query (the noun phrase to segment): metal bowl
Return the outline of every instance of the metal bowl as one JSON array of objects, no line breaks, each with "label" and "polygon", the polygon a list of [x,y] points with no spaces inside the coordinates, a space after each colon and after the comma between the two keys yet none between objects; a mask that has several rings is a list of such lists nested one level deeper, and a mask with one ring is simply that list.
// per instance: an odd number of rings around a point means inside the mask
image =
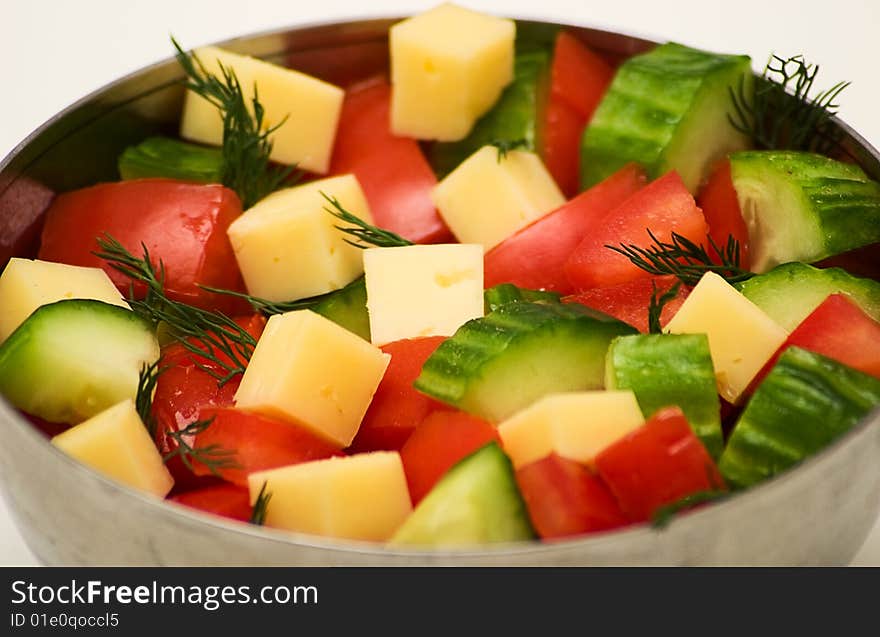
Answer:
[{"label": "metal bowl", "polygon": [[[0,398],[0,426],[4,430],[0,456],[3,486],[12,512],[30,549],[47,564],[216,565],[569,565],[848,564],[865,539],[880,509],[880,410],[876,410],[834,444],[787,473],[716,505],[679,516],[662,530],[644,526],[555,543],[530,542],[456,551],[388,550],[378,545],[325,539],[234,523],[140,494],[107,479],[61,453],[8,403]],[[181,72],[172,59],[125,77],[76,103],[39,128],[0,164],[0,264],[12,255],[32,255],[35,251],[41,213],[54,193],[116,178],[115,159],[124,147],[154,133],[175,134],[182,101]],[[284,64],[341,84],[387,66],[387,30],[394,21],[385,19],[320,25],[266,33],[221,43],[226,48]],[[585,42],[614,61],[653,47],[647,40],[592,29],[575,29]],[[837,121],[845,137],[844,150],[874,178],[880,178],[880,154],[846,125]],[[519,22],[520,30],[540,34],[545,23]],[[877,252],[863,252],[854,265],[872,262]]]}]

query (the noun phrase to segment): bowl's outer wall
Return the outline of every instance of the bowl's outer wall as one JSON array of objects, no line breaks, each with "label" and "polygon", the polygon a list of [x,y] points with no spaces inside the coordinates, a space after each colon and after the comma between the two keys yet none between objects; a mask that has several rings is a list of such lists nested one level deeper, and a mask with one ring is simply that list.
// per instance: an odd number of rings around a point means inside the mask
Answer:
[{"label": "bowl's outer wall", "polygon": [[[135,493],[106,479],[62,454],[4,401],[0,400],[0,424],[4,432],[0,453],[0,475],[12,511],[32,551],[47,564],[154,564],[355,565],[477,564],[505,565],[710,564],[846,564],[861,546],[880,508],[880,410],[833,445],[795,470],[728,501],[679,517],[661,531],[645,527],[556,544],[528,544],[460,552],[390,552],[381,548],[294,535],[227,522]],[[25,255],[33,250],[39,226],[38,218],[51,194],[117,177],[115,159],[123,148],[153,133],[175,133],[182,99],[179,67],[171,61],[140,71],[75,104],[28,138],[0,166],[0,233],[7,214],[30,215],[35,221],[29,233],[15,241],[0,236],[0,251]],[[280,62],[343,85],[387,65],[387,28],[395,20],[372,20],[340,25],[321,25],[236,39],[222,45],[237,51]],[[646,50],[653,43],[622,35],[579,28],[582,39],[614,60]],[[845,125],[847,151],[875,178],[880,177],[880,156]],[[534,23],[520,23],[521,30],[543,37],[546,28]]]}]

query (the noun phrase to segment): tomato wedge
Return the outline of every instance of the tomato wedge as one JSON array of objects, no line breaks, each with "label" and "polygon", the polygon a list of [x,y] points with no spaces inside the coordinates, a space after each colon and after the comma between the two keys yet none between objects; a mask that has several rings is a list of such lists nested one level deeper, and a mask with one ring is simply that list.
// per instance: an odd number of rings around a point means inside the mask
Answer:
[{"label": "tomato wedge", "polygon": [[454,240],[451,233],[436,211],[430,193],[438,181],[415,139],[394,136],[390,130],[390,110],[391,88],[385,77],[377,77],[354,86],[347,91],[342,110],[330,170],[331,174],[354,173],[364,191],[375,224],[398,234],[416,243],[436,243]]},{"label": "tomato wedge", "polygon": [[[709,235],[719,248],[724,248],[730,236],[738,241],[740,248],[740,267],[749,268],[748,246],[748,231],[740,209],[736,191],[733,185],[729,160],[724,159],[714,167],[707,182],[701,189],[697,197],[697,204],[702,210],[709,228]],[[713,257],[718,257],[710,249],[709,254]],[[716,261],[721,262],[719,257]]]},{"label": "tomato wedge", "polygon": [[177,494],[169,499],[180,504],[205,512],[240,521],[245,522],[250,520],[252,509],[249,498],[249,490],[245,487],[229,484],[220,484]]},{"label": "tomato wedge", "polygon": [[455,464],[461,459],[492,441],[500,442],[495,427],[490,423],[475,416],[459,411],[435,411],[428,415],[407,440],[400,452],[412,500],[415,506],[429,492],[440,478]]},{"label": "tomato wedge", "polygon": [[[195,184],[166,179],[139,179],[98,185],[58,195],[47,211],[38,255],[40,259],[82,266],[102,267],[121,291],[126,294],[132,281],[92,253],[99,248],[95,240],[107,233],[117,240],[137,258],[143,255],[142,243],[149,251],[155,268],[161,261],[165,268],[165,291],[170,298],[200,307],[223,310],[228,313],[243,309],[241,299],[205,292],[199,285],[243,291],[243,283],[226,231],[231,222],[241,214],[241,203],[234,191],[217,184]],[[135,295],[142,297],[146,290],[142,284],[134,284]]]},{"label": "tomato wedge", "polygon": [[649,230],[660,240],[667,242],[671,240],[671,236],[674,231],[698,244],[706,242],[707,226],[704,217],[677,172],[671,171],[638,191],[603,218],[601,226],[593,229],[575,249],[565,266],[565,270],[571,284],[577,291],[623,283],[651,275],[632,264],[628,258],[609,249],[607,245],[618,246],[622,244],[646,247],[651,245]]},{"label": "tomato wedge", "polygon": [[516,479],[534,527],[542,539],[558,538],[611,529],[626,525],[628,521],[609,490],[600,479],[584,466],[572,460],[561,457],[554,453],[542,459],[522,467],[516,471]]},{"label": "tomato wedge", "polygon": [[484,259],[484,286],[489,287],[502,283],[512,283],[524,288],[553,290],[565,294],[573,291],[564,269],[566,262],[583,239],[597,227],[607,214],[644,186],[646,179],[641,168],[633,164],[629,164],[603,181],[508,238],[487,253]]},{"label": "tomato wedge", "polygon": [[550,95],[544,111],[543,131],[539,137],[541,141],[541,155],[546,167],[566,197],[572,197],[580,191],[580,140],[587,122],[582,115],[561,98],[555,95]]},{"label": "tomato wedge", "polygon": [[610,488],[622,510],[633,520],[646,521],[660,507],[697,492],[722,489],[724,483],[712,458],[691,429],[682,411],[677,407],[669,407],[659,411],[641,427],[611,445],[596,456],[595,465],[599,475]]}]

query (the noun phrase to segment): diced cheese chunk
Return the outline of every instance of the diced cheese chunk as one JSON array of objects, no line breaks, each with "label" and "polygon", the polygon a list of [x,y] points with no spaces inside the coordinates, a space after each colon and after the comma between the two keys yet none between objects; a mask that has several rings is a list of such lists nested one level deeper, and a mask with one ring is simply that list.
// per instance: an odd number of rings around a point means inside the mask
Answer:
[{"label": "diced cheese chunk", "polygon": [[363,273],[363,261],[360,249],[345,242],[346,235],[334,227],[343,224],[326,210],[331,206],[321,193],[336,198],[345,209],[369,223],[372,219],[366,198],[355,176],[350,174],[325,179],[278,191],[263,199],[230,224],[227,232],[248,291],[252,295],[274,301],[288,301],[323,294],[343,287]]},{"label": "diced cheese chunk", "polygon": [[272,316],[268,321],[253,353],[235,396],[236,407],[294,421],[341,447],[347,447],[353,439],[390,360],[390,356],[341,326],[309,310],[300,310]]},{"label": "diced cheese chunk", "polygon": [[671,333],[705,333],[708,337],[710,352],[715,370],[719,394],[729,402],[736,403],[757,373],[787,338],[788,332],[772,320],[759,308],[716,273],[706,272],[664,330]]},{"label": "diced cheese chunk", "polygon": [[548,395],[498,425],[498,432],[505,450],[516,468],[541,459],[552,453],[586,464],[591,463],[594,457],[608,446],[640,426],[645,422],[634,393],[630,391],[590,391]]},{"label": "diced cheese chunk", "polygon": [[58,263],[14,257],[10,259],[0,278],[0,342],[4,341],[27,317],[40,306],[67,299],[93,299],[130,309],[121,294],[102,269],[69,265]]},{"label": "diced cheese chunk", "polygon": [[464,243],[479,243],[487,251],[523,227],[565,203],[564,196],[538,156],[527,151],[510,151],[499,160],[498,149],[493,146],[484,146],[467,159],[433,189],[432,198],[440,214],[458,240]]},{"label": "diced cheese chunk", "polygon": [[380,346],[396,340],[426,336],[450,336],[466,321],[483,316],[483,251],[481,246],[470,244],[443,244],[367,249],[363,255],[371,336],[372,343]]},{"label": "diced cheese chunk", "polygon": [[515,23],[511,20],[479,13],[447,3],[396,24],[389,30],[392,85],[391,124],[394,134],[424,139],[455,141],[464,138],[470,131],[476,120],[494,104],[504,88],[513,78]]},{"label": "diced cheese chunk", "polygon": [[[249,106],[256,87],[259,100],[264,108],[263,125],[266,129],[280,125],[269,137],[273,145],[270,159],[285,164],[297,164],[299,168],[322,174],[328,169],[345,91],[338,87],[302,73],[273,64],[213,47],[204,47],[194,52],[208,71],[221,78],[220,64],[234,72],[240,83],[246,100]],[[187,91],[181,121],[180,133],[182,137],[199,142],[218,145],[222,144],[223,134],[222,120],[215,106],[191,91]]]},{"label": "diced cheese chunk", "polygon": [[268,503],[265,521],[267,526],[329,537],[370,541],[386,541],[393,534],[411,512],[412,507],[402,463],[398,452],[375,452],[314,461],[250,474],[248,480],[251,502],[255,502],[264,483],[271,497]]},{"label": "diced cheese chunk", "polygon": [[129,399],[121,402],[56,436],[50,442],[67,454],[101,473],[126,485],[163,498],[172,488],[174,480],[163,462],[162,457],[137,412],[133,401]]}]

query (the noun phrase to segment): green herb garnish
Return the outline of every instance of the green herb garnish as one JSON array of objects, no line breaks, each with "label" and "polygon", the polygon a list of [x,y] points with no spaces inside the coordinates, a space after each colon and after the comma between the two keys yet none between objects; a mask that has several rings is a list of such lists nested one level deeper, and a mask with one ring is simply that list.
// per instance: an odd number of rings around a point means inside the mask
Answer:
[{"label": "green herb garnish", "polygon": [[157,425],[155,417],[152,411],[152,401],[155,388],[159,377],[168,367],[160,367],[161,358],[151,364],[143,366],[139,373],[138,385],[135,400],[136,411],[152,437],[155,437]]},{"label": "green herb garnish", "polygon": [[664,306],[671,301],[676,298],[681,286],[681,281],[678,281],[664,293],[658,297],[658,291],[655,281],[652,280],[652,293],[648,310],[648,319],[649,333],[654,334],[662,333],[661,316]]},{"label": "green herb garnish", "polygon": [[268,504],[272,497],[272,493],[266,491],[267,486],[267,482],[263,482],[257,498],[253,506],[251,516],[249,520],[251,524],[262,526],[265,522]]},{"label": "green herb garnish", "polygon": [[185,427],[176,431],[169,431],[165,433],[177,443],[176,448],[163,456],[163,462],[167,462],[175,457],[179,457],[183,463],[190,471],[194,471],[193,461],[203,465],[216,477],[222,477],[220,470],[241,468],[236,459],[237,451],[224,448],[217,444],[213,444],[202,447],[194,447],[188,442],[187,438],[196,436],[209,428],[213,422],[213,418],[197,420]]},{"label": "green herb garnish", "polygon": [[325,211],[342,221],[350,225],[334,227],[347,235],[354,237],[354,241],[348,239],[344,240],[351,245],[358,248],[377,247],[398,247],[415,245],[412,242],[392,232],[372,225],[345,209],[337,199],[322,192],[321,194],[331,207],[324,207]]},{"label": "green herb garnish", "polygon": [[515,140],[499,139],[493,140],[488,143],[488,145],[493,146],[497,149],[497,158],[498,164],[507,157],[508,152],[520,148],[529,149],[530,146],[528,141],[524,138],[520,138]]}]

